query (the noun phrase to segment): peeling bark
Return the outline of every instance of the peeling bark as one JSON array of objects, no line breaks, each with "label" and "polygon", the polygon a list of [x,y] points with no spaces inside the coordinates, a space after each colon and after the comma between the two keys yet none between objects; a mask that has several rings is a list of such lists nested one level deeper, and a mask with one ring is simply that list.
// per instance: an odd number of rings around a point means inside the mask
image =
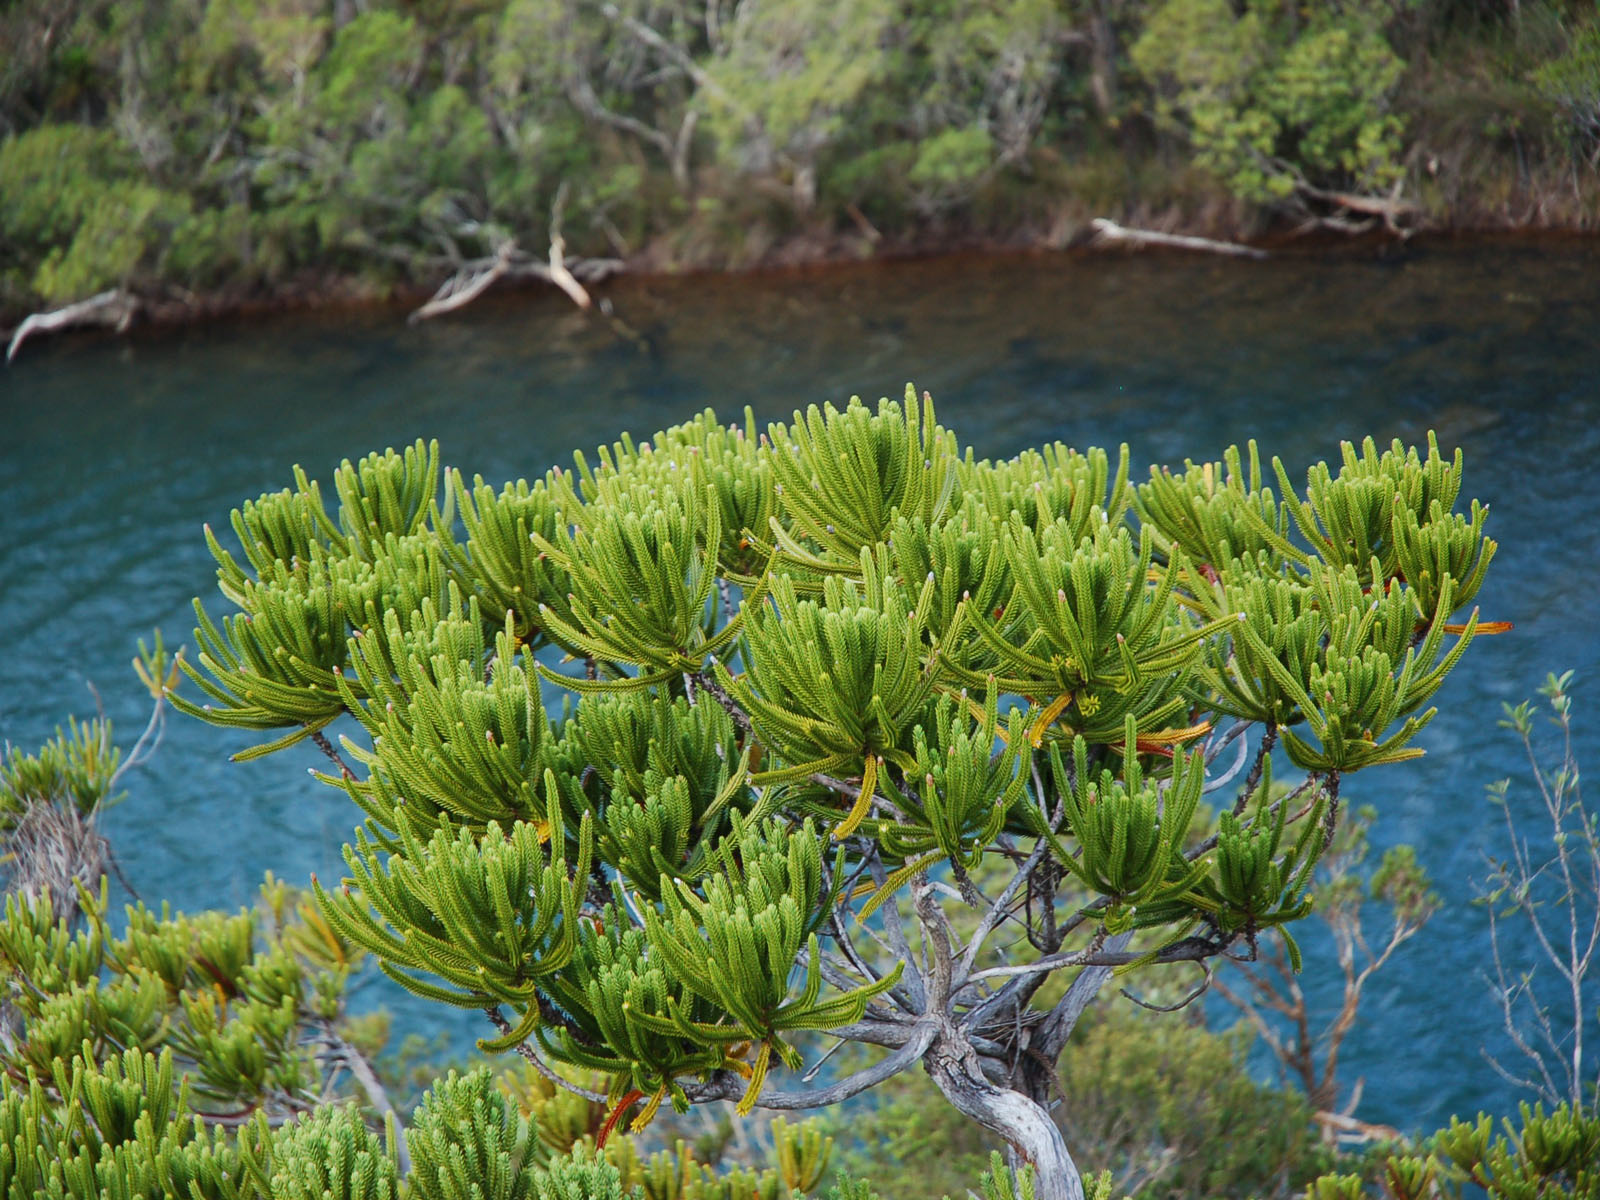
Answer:
[{"label": "peeling bark", "polygon": [[929,1051],[923,1063],[934,1083],[956,1109],[1006,1141],[1012,1166],[1032,1165],[1035,1172],[1035,1200],[1085,1200],[1079,1173],[1057,1125],[1046,1108],[1020,1092],[995,1085],[984,1076],[976,1053],[963,1040],[945,1035]]}]

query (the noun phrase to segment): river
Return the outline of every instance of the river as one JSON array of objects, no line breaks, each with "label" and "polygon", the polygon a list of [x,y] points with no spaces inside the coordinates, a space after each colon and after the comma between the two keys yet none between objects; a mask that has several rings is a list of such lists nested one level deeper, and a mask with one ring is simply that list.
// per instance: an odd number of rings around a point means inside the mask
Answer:
[{"label": "river", "polygon": [[[92,714],[95,687],[126,745],[139,730],[146,706],[128,664],[136,639],[161,626],[171,643],[192,642],[191,596],[215,594],[201,523],[225,529],[232,506],[288,482],[295,462],[325,481],[341,458],[437,436],[447,462],[495,481],[533,475],[627,429],[643,435],[703,407],[780,419],[809,402],[899,394],[908,379],[933,392],[941,419],[984,455],[1002,455],[1055,438],[1077,445],[1130,443],[1137,468],[1215,455],[1250,436],[1299,472],[1349,437],[1420,439],[1430,427],[1467,455],[1467,494],[1487,501],[1500,551],[1480,600],[1486,617],[1516,622],[1514,634],[1480,641],[1442,691],[1422,761],[1351,779],[1346,794],[1379,807],[1378,842],[1413,842],[1447,906],[1372,984],[1340,1076],[1366,1079],[1363,1118],[1428,1131],[1454,1112],[1510,1112],[1518,1095],[1492,1073],[1479,1052],[1509,1050],[1485,982],[1486,916],[1468,903],[1497,833],[1484,785],[1510,775],[1512,805],[1531,816],[1534,800],[1516,740],[1497,726],[1501,703],[1530,696],[1547,671],[1577,669],[1580,754],[1600,762],[1591,682],[1600,652],[1600,511],[1591,492],[1600,445],[1600,246],[1588,242],[1438,244],[1251,262],[1186,257],[971,257],[766,275],[622,280],[607,291],[638,343],[540,293],[487,298],[462,314],[412,329],[394,309],[313,312],[108,338],[33,343],[0,379],[0,623],[8,642],[0,668],[0,737],[31,747],[69,713]],[[314,870],[335,877],[355,813],[343,795],[306,780],[318,757],[307,747],[242,766],[226,759],[250,740],[175,716],[155,761],[129,777],[128,797],[105,822],[127,875],[145,897],[191,907],[246,903],[265,869],[298,884]],[[1331,1001],[1336,980],[1327,943],[1310,938],[1306,979],[1316,1001]]]}]

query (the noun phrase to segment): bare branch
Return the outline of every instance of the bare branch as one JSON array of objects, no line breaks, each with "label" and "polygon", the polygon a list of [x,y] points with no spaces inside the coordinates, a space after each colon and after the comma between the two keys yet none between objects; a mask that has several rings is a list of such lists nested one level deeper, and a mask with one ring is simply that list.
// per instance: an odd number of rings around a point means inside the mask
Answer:
[{"label": "bare branch", "polygon": [[126,331],[139,307],[137,299],[121,288],[115,288],[54,310],[30,315],[15,329],[7,348],[6,363],[13,361],[25,340],[34,333],[49,333],[84,325],[113,327],[118,334]]}]

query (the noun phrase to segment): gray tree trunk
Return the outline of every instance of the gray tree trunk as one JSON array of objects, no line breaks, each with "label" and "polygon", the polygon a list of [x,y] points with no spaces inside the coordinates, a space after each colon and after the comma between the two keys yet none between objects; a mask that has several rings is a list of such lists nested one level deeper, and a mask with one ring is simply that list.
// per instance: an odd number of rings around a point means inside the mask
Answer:
[{"label": "gray tree trunk", "polygon": [[1012,1152],[1007,1157],[1015,1165],[1032,1165],[1036,1178],[1035,1200],[1085,1200],[1081,1180],[1060,1131],[1044,1106],[1018,1091],[1000,1087],[985,1078],[971,1049],[943,1038],[931,1048],[923,1064],[947,1100],[963,1114],[1003,1138]]}]

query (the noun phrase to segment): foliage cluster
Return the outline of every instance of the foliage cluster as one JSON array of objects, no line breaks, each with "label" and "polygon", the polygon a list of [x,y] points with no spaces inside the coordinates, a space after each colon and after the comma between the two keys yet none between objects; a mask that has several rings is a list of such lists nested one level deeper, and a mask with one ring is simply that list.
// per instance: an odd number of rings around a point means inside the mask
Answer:
[{"label": "foliage cluster", "polygon": [[[316,738],[337,769],[324,776],[364,812],[341,887],[313,886],[322,917],[417,995],[488,1014],[500,1033],[482,1046],[603,1076],[613,1119],[722,1098],[784,1110],[828,1105],[922,1062],[953,1104],[1011,1141],[1025,1113],[1044,1196],[1066,1195],[1072,1165],[1043,1105],[1070,1029],[1110,972],[1207,959],[1274,939],[1300,965],[1290,925],[1310,912],[1313,871],[1339,827],[1341,777],[1415,757],[1430,698],[1478,631],[1477,615],[1452,623],[1479,589],[1495,549],[1476,501],[1460,513],[1461,458],[1368,442],[1295,482],[1275,459],[1270,486],[1255,449],[1130,484],[1127,454],[1051,446],[1003,462],[977,461],[909,388],[904,402],[797,411],[792,423],[723,425],[711,414],[498,490],[443,470],[434,445],[344,463],[333,479],[336,511],[306,476],[233,512],[236,552],[207,532],[229,614],[217,620],[196,600],[198,654],[182,666],[209,702],[173,697],[185,713],[271,735],[245,757]],[[828,1087],[785,1091],[768,1078],[801,1068],[800,1037],[820,1031],[893,1049],[886,1059]],[[1306,777],[1292,792],[1271,787],[1274,743]],[[1200,817],[1202,795],[1226,788],[1250,761],[1242,786],[1215,817]],[[1033,1002],[1058,970],[1076,974],[1051,1007]],[[361,731],[337,750],[322,731],[343,715]],[[997,899],[973,882],[985,864],[1004,866]],[[553,717],[542,683],[579,697]],[[957,950],[948,913],[976,925]],[[1007,922],[1024,936],[990,943]]]},{"label": "foliage cluster", "polygon": [[0,306],[60,304],[115,285],[154,289],[289,288],[309,274],[377,288],[428,280],[517,245],[542,257],[558,195],[572,252],[709,264],[749,262],[789,237],[871,246],[972,232],[1016,238],[1083,224],[1088,215],[1178,208],[1194,215],[1230,196],[1241,219],[1306,216],[1330,193],[1406,192],[1445,220],[1496,219],[1510,193],[1534,194],[1575,224],[1591,220],[1597,108],[1594,6],[1565,0],[1489,5],[1283,0],[834,0],[477,0],[470,4],[378,0],[17,0],[0,16]]}]

